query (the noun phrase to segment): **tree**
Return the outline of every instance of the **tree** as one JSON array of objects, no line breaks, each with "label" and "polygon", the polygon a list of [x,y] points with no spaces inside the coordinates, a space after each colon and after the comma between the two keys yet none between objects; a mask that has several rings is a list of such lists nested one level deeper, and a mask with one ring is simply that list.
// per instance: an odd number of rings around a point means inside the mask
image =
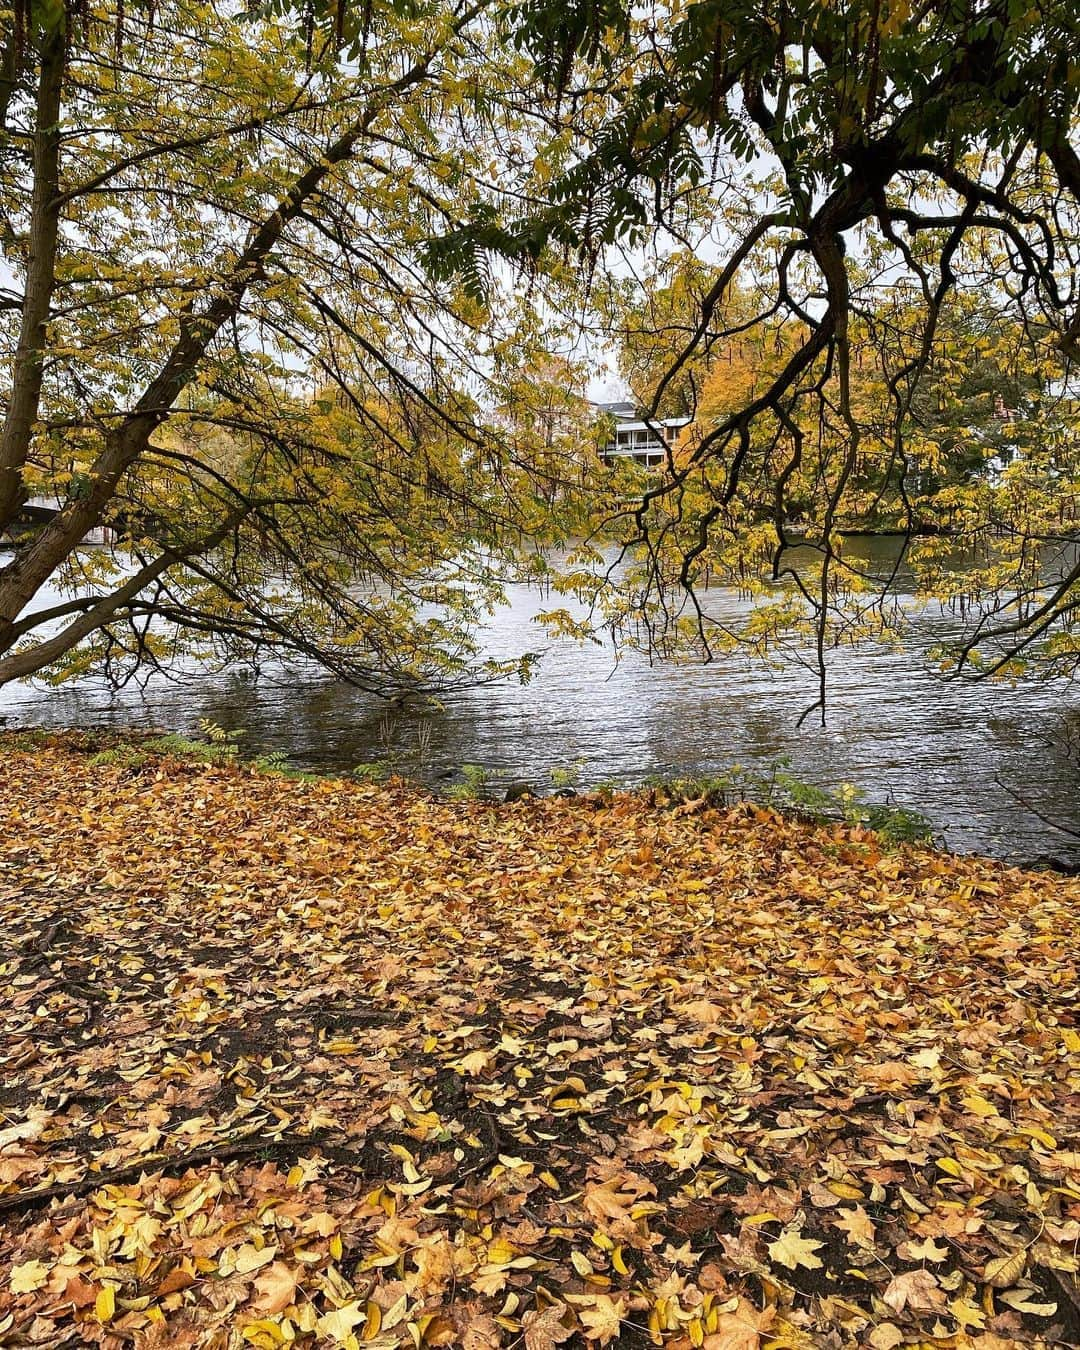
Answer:
[{"label": "tree", "polygon": [[[568,503],[581,466],[554,492],[563,464],[547,450],[534,459],[526,432],[488,415],[518,377],[518,357],[553,339],[508,290],[485,308],[455,283],[435,284],[416,263],[425,237],[459,222],[470,201],[495,201],[522,183],[516,91],[526,65],[500,45],[489,0],[399,0],[360,7],[285,4],[259,13],[217,0],[183,0],[103,14],[67,0],[21,0],[2,32],[0,239],[8,281],[0,312],[0,351],[6,386],[0,447],[0,527],[17,545],[0,566],[0,684],[44,669],[59,675],[103,666],[117,680],[193,644],[230,658],[240,654],[309,656],[368,689],[413,680],[442,683],[476,675],[468,626],[498,592],[501,559],[538,526],[537,498]],[[79,551],[86,531],[103,525],[115,532],[115,554]],[[32,496],[58,501],[52,517],[26,529],[25,504]]]},{"label": "tree", "polygon": [[[979,337],[958,320],[973,293],[1021,340],[1058,408],[1030,442],[1050,439],[1069,465],[1009,505],[1004,494],[980,489],[945,504],[966,536],[992,536],[998,555],[979,585],[978,623],[957,654],[962,670],[983,650],[990,668],[1011,670],[1019,650],[1053,637],[1043,653],[1074,661],[1071,621],[1080,601],[1080,568],[1067,559],[1045,566],[1075,508],[1076,436],[1062,401],[1074,396],[1080,325],[1075,283],[1080,231],[1075,0],[1052,0],[1036,7],[1014,0],[852,0],[832,6],[801,0],[704,0],[673,9],[588,0],[572,6],[529,0],[521,5],[518,35],[559,111],[559,136],[575,150],[540,209],[502,231],[474,221],[431,247],[435,268],[476,275],[475,255],[486,250],[527,264],[547,246],[599,257],[628,246],[716,259],[708,285],[697,287],[695,312],[648,392],[654,412],[686,398],[695,363],[757,332],[776,357],[627,516],[621,535],[637,561],[621,614],[646,604],[663,634],[679,628],[708,657],[711,627],[695,590],[729,558],[732,540],[767,513],[772,532],[773,574],[792,588],[790,611],[811,624],[823,709],[826,649],[873,619],[864,583],[844,562],[838,536],[883,473],[909,534],[935,503],[915,500],[928,479],[916,448],[921,399],[978,356]],[[810,475],[818,488],[805,542],[818,563],[797,573],[785,565],[786,521]],[[876,379],[864,379],[859,362],[873,364]]]}]

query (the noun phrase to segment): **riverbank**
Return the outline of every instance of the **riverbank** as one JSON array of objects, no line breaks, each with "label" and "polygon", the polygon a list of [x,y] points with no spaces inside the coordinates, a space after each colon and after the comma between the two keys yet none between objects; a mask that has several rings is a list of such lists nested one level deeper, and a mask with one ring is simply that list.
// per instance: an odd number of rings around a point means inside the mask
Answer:
[{"label": "riverbank", "polygon": [[[0,717],[11,727],[83,727],[120,735],[162,726],[196,738],[204,721],[238,734],[244,757],[282,753],[298,768],[345,774],[361,765],[390,760],[396,771],[444,790],[467,763],[479,766],[501,785],[523,779],[546,791],[570,775],[579,787],[610,782],[625,788],[646,779],[723,777],[737,764],[762,777],[786,759],[793,777],[835,793],[852,783],[868,801],[889,801],[923,814],[952,850],[993,855],[1017,865],[1045,858],[1080,867],[1080,717],[1073,688],[1038,681],[1013,688],[940,679],[924,665],[925,649],[952,641],[959,630],[949,614],[912,613],[910,641],[901,652],[869,648],[847,651],[829,670],[828,727],[796,722],[814,696],[807,671],[795,660],[774,671],[739,659],[700,666],[651,665],[641,656],[568,640],[553,640],[529,685],[501,684],[460,691],[441,708],[393,707],[312,669],[266,671],[260,679],[244,680],[245,671],[194,670],[178,679],[151,678],[145,689],[135,682],[118,692],[92,680],[73,680],[55,689],[11,684],[0,691]],[[482,636],[484,655],[497,659],[536,648],[538,593],[517,586]],[[729,592],[713,592],[709,602],[719,621],[738,627],[742,603]],[[866,565],[884,565],[876,553]]]},{"label": "riverbank", "polygon": [[705,1345],[710,1350],[829,1345],[1074,1345],[1080,1342],[1080,1036],[1075,938],[1080,882],[914,847],[890,851],[859,829],[808,827],[759,810],[660,809],[631,794],[497,806],[440,801],[404,786],[289,780],[240,768],[162,760],[95,765],[63,743],[25,748],[0,737],[0,922],[4,930],[0,1124],[0,1343],[56,1346],[501,1345]]}]

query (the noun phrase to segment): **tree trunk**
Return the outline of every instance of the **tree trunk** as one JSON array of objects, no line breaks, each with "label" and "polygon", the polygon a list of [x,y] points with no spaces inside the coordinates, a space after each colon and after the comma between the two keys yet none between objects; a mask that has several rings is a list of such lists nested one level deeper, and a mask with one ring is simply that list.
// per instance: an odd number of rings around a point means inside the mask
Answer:
[{"label": "tree trunk", "polygon": [[23,500],[22,470],[26,462],[41,395],[46,329],[54,290],[59,218],[59,190],[60,112],[65,62],[64,35],[58,27],[46,39],[41,50],[33,146],[33,181],[29,243],[20,332],[13,362],[10,398],[0,438],[0,532],[10,524]]}]

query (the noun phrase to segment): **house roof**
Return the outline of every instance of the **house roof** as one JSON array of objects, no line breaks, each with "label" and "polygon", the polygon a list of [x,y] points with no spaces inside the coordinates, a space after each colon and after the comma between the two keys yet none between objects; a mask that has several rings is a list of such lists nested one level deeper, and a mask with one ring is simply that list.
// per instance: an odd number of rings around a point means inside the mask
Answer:
[{"label": "house roof", "polygon": [[618,401],[608,402],[601,401],[593,403],[593,407],[602,412],[607,413],[620,420],[631,419],[636,416],[637,410],[633,403],[626,401]]},{"label": "house roof", "polygon": [[681,417],[677,418],[670,418],[643,420],[619,420],[617,431],[650,431],[658,427],[679,427],[687,425],[692,419],[688,417]]},{"label": "house roof", "polygon": [[638,406],[628,401],[593,402],[592,406],[599,411],[608,414],[616,419],[619,430],[649,430],[656,427],[681,427],[693,420],[689,417],[657,418],[644,419]]}]

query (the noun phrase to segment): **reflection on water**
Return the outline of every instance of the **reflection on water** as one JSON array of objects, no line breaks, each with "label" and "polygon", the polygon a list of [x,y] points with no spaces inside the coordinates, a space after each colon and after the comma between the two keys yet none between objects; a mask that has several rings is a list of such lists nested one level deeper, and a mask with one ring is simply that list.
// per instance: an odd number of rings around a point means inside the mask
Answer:
[{"label": "reflection on water", "polygon": [[[195,730],[201,718],[244,732],[245,753],[282,750],[299,766],[343,770],[395,754],[403,771],[435,781],[468,762],[546,787],[552,771],[582,761],[581,782],[639,782],[647,776],[721,772],[735,763],[764,768],[779,755],[789,755],[795,775],[830,788],[851,781],[876,800],[889,799],[927,814],[951,847],[1028,860],[1045,855],[1080,864],[1080,841],[1055,830],[1017,804],[1008,787],[1053,820],[1080,832],[1080,716],[1069,713],[1071,687],[1057,683],[1009,687],[944,681],[927,669],[921,652],[957,629],[951,615],[935,610],[915,615],[913,641],[905,651],[864,650],[839,652],[831,669],[828,726],[795,725],[814,694],[812,674],[794,663],[775,673],[737,659],[703,666],[655,666],[631,653],[616,664],[610,648],[551,640],[531,684],[480,687],[454,696],[441,712],[391,707],[309,670],[248,683],[235,676],[198,673],[176,684],[153,680],[145,691],[130,689],[114,694],[90,683],[52,690],[21,686],[0,690],[0,711],[10,725],[142,727]],[[504,657],[538,647],[538,633],[531,616],[550,599],[517,587],[485,635],[489,653]],[[744,607],[735,595],[714,591],[711,608],[718,618],[734,618]]]}]

